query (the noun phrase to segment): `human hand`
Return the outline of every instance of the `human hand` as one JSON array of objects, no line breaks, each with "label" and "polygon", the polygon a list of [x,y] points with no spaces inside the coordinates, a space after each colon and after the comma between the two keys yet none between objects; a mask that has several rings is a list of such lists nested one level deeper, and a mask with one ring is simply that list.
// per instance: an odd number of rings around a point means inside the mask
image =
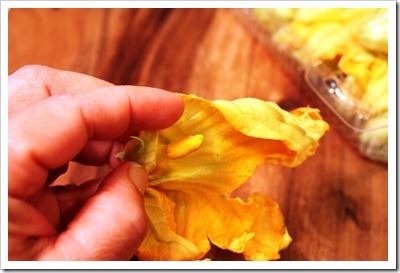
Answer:
[{"label": "human hand", "polygon": [[[130,162],[121,164],[114,155],[123,148],[125,140],[137,131],[162,129],[171,125],[181,116],[184,106],[180,97],[169,92],[145,87],[115,86],[107,82],[85,75],[39,66],[26,66],[9,76],[8,161],[8,222],[8,260],[129,260],[134,254],[147,232],[147,218],[144,211],[143,194],[147,184],[147,173],[140,165]],[[102,179],[89,181],[75,187],[51,186],[52,181],[72,160],[89,165],[98,165],[108,164],[113,170]]]}]

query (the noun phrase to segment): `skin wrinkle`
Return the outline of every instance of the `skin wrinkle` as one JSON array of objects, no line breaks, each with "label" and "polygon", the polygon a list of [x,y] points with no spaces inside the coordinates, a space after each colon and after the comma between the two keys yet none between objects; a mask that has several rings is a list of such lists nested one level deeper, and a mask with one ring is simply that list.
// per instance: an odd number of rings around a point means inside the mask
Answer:
[{"label": "skin wrinkle", "polygon": [[[128,100],[131,102],[129,106],[129,112],[131,117],[135,117],[139,115],[136,114],[137,112],[134,106],[134,102],[133,104],[129,95],[128,98],[129,96]],[[152,109],[151,113],[156,113],[154,114],[158,115],[158,109],[163,109],[167,107],[163,101],[160,101],[158,107],[157,105],[157,109]],[[145,94],[149,97],[154,97],[155,100],[157,100],[157,96],[154,95],[156,94],[150,93]],[[131,122],[136,118],[133,118],[129,123],[129,128],[133,127],[135,125]],[[152,98],[149,98],[149,100],[152,100]]]},{"label": "skin wrinkle", "polygon": [[[17,152],[13,154],[21,154],[21,150],[23,154],[19,156],[20,160],[15,161],[9,165],[9,185],[8,195],[16,198],[20,198],[21,192],[13,190],[13,186],[16,182],[11,178],[15,175],[21,177],[21,175],[24,177],[30,177],[26,170],[32,170],[33,168],[38,170],[35,171],[36,175],[35,177],[37,181],[46,181],[48,175],[48,171],[43,165],[39,164],[35,164],[35,158],[31,150],[26,148],[20,148],[26,143],[20,143],[16,142],[18,143],[17,147]],[[33,192],[28,188],[36,189],[38,186],[35,184],[29,183],[29,185],[25,185],[24,192]],[[11,145],[13,149],[17,146]],[[40,178],[39,173],[44,177]],[[20,178],[16,180],[25,180]],[[27,165],[30,168],[26,168]],[[44,184],[39,187],[41,187],[45,184]],[[11,171],[10,169],[11,165]]]},{"label": "skin wrinkle", "polygon": [[29,250],[30,250],[31,254],[33,260],[38,260],[43,254],[46,250],[47,249],[51,247],[57,237],[55,236],[46,237],[36,238],[31,238],[26,240],[26,242],[29,240],[31,240],[30,244],[33,245],[30,247],[25,248]]},{"label": "skin wrinkle", "polygon": [[[133,104],[134,104],[131,99],[127,92],[124,92],[124,97],[125,95],[126,99],[122,101],[127,102],[129,102],[129,105],[124,107],[128,107],[129,111],[129,117],[134,117]],[[130,118],[129,122],[126,123],[126,127],[124,128],[123,132],[127,132],[130,130],[128,129],[133,127],[132,120],[134,119]]]},{"label": "skin wrinkle", "polygon": [[[82,131],[86,131],[86,133],[85,140],[81,139],[82,143],[83,143],[87,142],[90,136],[90,129],[87,129],[87,123],[83,114],[79,106],[74,106],[78,103],[77,102],[76,100],[71,100],[66,98],[70,97],[66,94],[61,94],[63,95],[58,95],[56,96],[61,96],[61,100],[64,96],[68,102],[70,101],[73,102],[73,107],[71,108],[75,111],[70,111],[78,115],[80,117],[75,119],[76,121],[80,121],[81,126],[78,127],[84,126],[82,127],[86,130],[81,130],[82,133]],[[30,155],[31,153],[32,162],[34,162],[40,166],[44,170],[62,167],[62,165],[58,166],[49,166],[49,162],[45,162],[42,160],[43,156],[42,155],[38,155],[34,148],[30,147],[29,150]],[[48,157],[43,160],[48,161]]]},{"label": "skin wrinkle", "polygon": [[[18,106],[15,110],[16,103],[11,103],[9,108],[10,114],[13,114],[20,111],[24,110],[29,107],[41,100],[52,95],[50,90],[52,83],[47,83],[52,77],[47,75],[50,73],[53,73],[53,70],[45,70],[42,66],[36,65],[26,65],[16,72],[15,71],[15,75],[19,81],[12,81],[12,86],[11,91],[13,92],[11,97],[12,101],[11,102],[15,101],[16,90],[21,88],[26,91],[22,93],[25,98],[24,102],[19,100],[17,95]],[[19,83],[23,83],[23,86],[14,86]],[[42,91],[40,92],[31,92],[34,90]],[[25,75],[30,75],[29,77],[25,77]],[[30,95],[29,99],[27,100],[28,95]],[[41,82],[40,79],[44,79]]]},{"label": "skin wrinkle", "polygon": [[85,112],[84,110],[85,108],[81,101],[76,99],[76,95],[72,94],[71,95],[74,102],[78,105],[77,107],[80,119],[78,120],[82,121],[86,130],[86,142],[89,140],[93,139],[94,133],[93,125],[88,122],[86,118]]},{"label": "skin wrinkle", "polygon": [[116,166],[114,157],[116,153],[123,149],[123,143],[118,140],[108,141],[103,141],[91,140],[81,151],[73,160],[73,161],[81,163],[86,165],[99,166],[106,164],[111,167]]},{"label": "skin wrinkle", "polygon": [[[10,209],[9,219],[11,220],[12,225],[9,225],[9,231],[7,232],[17,235],[23,235],[28,232],[29,233],[31,228],[34,228],[34,225],[38,225],[38,223],[45,223],[46,225],[40,226],[40,231],[37,232],[41,235],[52,235],[56,234],[56,230],[51,225],[47,225],[48,222],[46,218],[37,211],[32,205],[17,198],[9,197],[8,202]],[[17,217],[14,212],[19,211],[17,210],[22,210],[29,213],[28,215],[23,215],[23,217]],[[25,222],[27,226],[21,226],[20,223]]]},{"label": "skin wrinkle", "polygon": [[[71,84],[74,88],[76,84],[74,77],[78,76],[82,77],[78,80],[83,81],[82,85],[87,86],[92,86],[86,91],[90,91],[97,88],[108,87],[114,86],[113,84],[108,82],[97,79],[87,75],[83,76],[80,74],[70,71],[55,70],[57,71],[47,71],[47,73],[55,72],[49,76],[46,74],[46,79],[48,82],[45,87],[48,89],[48,97],[58,94],[67,93],[71,94],[71,93],[80,93],[81,90],[79,88],[78,90],[72,89],[72,92],[70,88]],[[68,82],[69,89],[66,88],[65,82]]]},{"label": "skin wrinkle", "polygon": [[[108,111],[104,111],[103,105],[96,103],[100,107],[94,115],[86,111],[87,108],[91,108],[86,106],[82,104],[84,100],[86,104],[89,100],[90,102],[96,101],[96,98],[91,98],[93,94],[89,93],[81,94],[80,92],[79,96],[87,96],[89,99],[81,99],[77,100],[75,96],[73,96],[77,102],[79,106],[80,115],[86,127],[88,134],[88,140],[100,140],[105,138],[103,137],[101,138],[95,134],[96,130],[95,125],[87,120],[86,116],[97,116],[101,118]],[[123,100],[119,99],[118,102],[120,108],[123,109],[128,107],[127,103],[133,104],[132,103],[131,99],[127,93],[119,90],[114,91],[119,92],[127,98]],[[130,122],[125,122],[121,121],[121,124],[126,124],[123,130],[119,130],[122,132],[128,132],[132,126],[132,118],[128,121]],[[125,117],[133,117],[131,113]],[[100,92],[99,96],[104,96],[104,94]],[[100,133],[104,134],[103,132]],[[125,112],[127,111],[122,111]]]},{"label": "skin wrinkle", "polygon": [[[60,71],[59,73],[55,73],[54,77],[48,77],[46,73],[46,81],[43,82],[43,88],[46,92],[47,97],[51,97],[53,94],[52,95],[52,90],[55,90],[52,87],[54,83],[59,77]],[[44,68],[42,67],[41,66],[39,70],[41,70]],[[39,76],[38,78],[40,78]]]},{"label": "skin wrinkle", "polygon": [[[86,146],[91,147],[88,145],[97,145],[102,142],[106,145],[107,145],[106,152],[104,157],[104,161],[102,161],[103,158],[99,161],[107,163],[110,163],[111,159],[111,153],[114,149],[114,146],[118,145],[116,139],[112,140],[112,143],[109,141],[96,140],[96,137],[93,132],[95,131],[89,122],[86,120],[85,107],[78,101],[80,105],[79,110],[81,118],[84,122],[84,124],[86,124],[88,139],[90,141],[80,153],[79,153],[74,160],[80,161],[79,160],[87,147]],[[128,131],[131,125],[130,121],[125,128],[124,132]],[[128,99],[123,101],[130,101],[128,94],[124,92],[125,93]],[[123,149],[122,142],[121,144],[121,149]],[[130,108],[130,112],[132,112],[131,107]],[[132,113],[129,114],[131,115],[128,116],[132,116]],[[93,162],[91,162],[92,166]]]},{"label": "skin wrinkle", "polygon": [[60,232],[66,230],[68,224],[76,215],[82,208],[85,204],[85,202],[95,195],[99,186],[103,179],[95,179],[87,181],[80,185],[70,184],[66,186],[52,186],[51,189],[57,197],[58,205],[59,206],[61,215],[64,215],[60,221]]},{"label": "skin wrinkle", "polygon": [[[88,257],[84,260],[89,260],[92,255],[88,252],[87,252],[85,247],[83,247],[81,242],[74,237],[76,236],[69,236],[63,232],[58,236],[53,238],[53,242],[48,244],[47,251],[45,251],[37,257],[37,260],[48,260],[47,253],[45,252],[50,251],[50,252],[55,251],[60,254],[56,255],[50,253],[51,260],[54,260],[54,256],[55,257],[60,260],[82,260],[78,257]],[[71,252],[68,248],[60,247],[65,245],[59,241],[67,240],[69,241],[68,246],[73,242],[73,251]],[[69,253],[73,253],[75,255],[71,256]],[[56,256],[60,255],[60,257]]]},{"label": "skin wrinkle", "polygon": [[[84,87],[86,92],[103,87],[110,87],[114,86],[113,84],[90,76],[68,71],[63,71],[39,65],[27,65],[17,70],[13,75],[18,81],[12,81],[12,87],[15,89],[34,90],[41,91],[33,93],[31,92],[24,94],[25,101],[18,101],[19,105],[18,109],[9,109],[12,113],[20,111],[23,106],[30,106],[46,98],[65,93],[82,93]],[[19,86],[18,82],[23,83],[23,86]],[[14,96],[12,96],[12,100],[14,100]],[[28,95],[31,96],[28,100]],[[14,107],[17,105],[11,105]]]}]

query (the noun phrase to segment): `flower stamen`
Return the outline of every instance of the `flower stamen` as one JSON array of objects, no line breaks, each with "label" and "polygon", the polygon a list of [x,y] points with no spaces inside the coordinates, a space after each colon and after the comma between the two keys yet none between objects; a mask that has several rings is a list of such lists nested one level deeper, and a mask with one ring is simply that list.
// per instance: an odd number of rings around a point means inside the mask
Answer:
[{"label": "flower stamen", "polygon": [[199,149],[203,142],[204,137],[201,133],[196,135],[192,135],[171,143],[167,145],[167,155],[170,159],[174,159],[185,156]]}]

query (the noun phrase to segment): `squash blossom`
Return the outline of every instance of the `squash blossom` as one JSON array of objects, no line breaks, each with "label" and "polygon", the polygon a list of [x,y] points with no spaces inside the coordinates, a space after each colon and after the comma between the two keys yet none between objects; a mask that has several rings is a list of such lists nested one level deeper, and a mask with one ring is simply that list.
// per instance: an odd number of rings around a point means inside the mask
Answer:
[{"label": "squash blossom", "polygon": [[346,76],[344,85],[350,88],[350,99],[356,102],[358,107],[368,110],[371,115],[382,114],[386,115],[388,103],[388,79],[387,75],[388,55],[388,10],[384,8],[305,8],[271,9],[257,8],[253,10],[255,18],[271,33],[272,39],[278,48],[289,54],[306,68],[315,61],[319,61],[334,64],[337,70],[344,72]]},{"label": "squash blossom", "polygon": [[[362,153],[372,159],[387,161],[388,139],[387,135],[388,95],[388,8],[254,8],[252,13],[262,29],[266,30],[264,34],[271,37],[271,44],[283,54],[287,55],[298,63],[305,71],[317,64],[325,64],[333,70],[328,77],[337,79],[342,96],[338,97],[344,103],[338,104],[330,100],[326,101],[340,113],[346,116],[353,116],[352,125],[359,129],[355,134],[360,143],[359,148]],[[318,86],[319,91],[325,92],[324,86]],[[375,128],[371,126],[379,126]]]},{"label": "squash blossom", "polygon": [[199,260],[204,258],[212,244],[220,248],[243,254],[246,260],[275,260],[280,258],[279,251],[287,247],[292,240],[286,229],[283,216],[276,202],[256,192],[246,200],[228,197],[231,192],[247,181],[260,164],[279,164],[291,167],[298,166],[308,157],[314,154],[322,136],[329,128],[328,124],[322,120],[318,110],[304,107],[296,109],[290,113],[281,109],[274,103],[248,98],[231,101],[222,100],[210,101],[191,95],[181,95],[185,103],[185,110],[180,120],[170,127],[159,131],[143,131],[126,144],[125,150],[118,155],[123,160],[134,160],[144,165],[149,173],[149,183],[144,196],[146,212],[149,218],[150,228],[137,253],[139,260]]}]

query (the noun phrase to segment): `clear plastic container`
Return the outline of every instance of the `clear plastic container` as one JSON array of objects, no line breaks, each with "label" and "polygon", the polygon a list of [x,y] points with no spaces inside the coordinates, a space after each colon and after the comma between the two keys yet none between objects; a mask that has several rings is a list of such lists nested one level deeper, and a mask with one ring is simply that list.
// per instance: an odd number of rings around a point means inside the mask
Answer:
[{"label": "clear plastic container", "polygon": [[315,106],[326,112],[332,113],[328,116],[324,116],[331,125],[338,129],[347,140],[363,155],[372,160],[387,163],[388,157],[388,125],[387,112],[382,111],[378,112],[373,106],[360,101],[360,98],[354,95],[356,93],[352,88],[344,72],[340,70],[334,62],[308,58],[304,55],[306,51],[300,50],[291,44],[282,42],[277,42],[276,37],[278,32],[282,32],[286,31],[287,22],[285,16],[290,9],[281,9],[278,17],[276,12],[271,12],[267,9],[263,10],[264,14],[264,22],[255,16],[253,9],[239,9],[235,11],[247,28],[272,54],[283,67],[286,71],[304,91],[306,94],[317,98]]}]

